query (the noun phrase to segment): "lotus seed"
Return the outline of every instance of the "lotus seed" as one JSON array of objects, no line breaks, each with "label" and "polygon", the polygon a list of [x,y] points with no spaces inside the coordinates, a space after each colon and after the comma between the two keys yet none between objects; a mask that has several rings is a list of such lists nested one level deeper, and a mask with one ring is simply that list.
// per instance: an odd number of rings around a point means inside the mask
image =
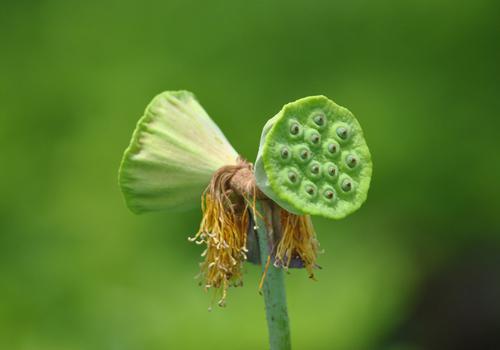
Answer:
[{"label": "lotus seed", "polygon": [[345,179],[342,183],[341,187],[344,192],[348,192],[351,191],[352,187],[352,183],[351,180],[347,179]]},{"label": "lotus seed", "polygon": [[325,122],[325,119],[323,115],[321,114],[314,116],[314,122],[319,126],[323,126]]},{"label": "lotus seed", "polygon": [[290,133],[293,135],[298,135],[300,131],[300,125],[299,127],[298,123],[293,123],[290,128]]},{"label": "lotus seed", "polygon": [[320,169],[319,165],[317,164],[313,164],[311,167],[311,172],[314,174],[318,174]]},{"label": "lotus seed", "polygon": [[307,160],[309,156],[309,151],[306,149],[304,149],[300,151],[300,156],[303,160]]},{"label": "lotus seed", "polygon": [[311,135],[311,142],[314,144],[318,144],[320,140],[320,135],[316,133],[315,133]]},{"label": "lotus seed", "polygon": [[288,148],[284,147],[283,148],[281,151],[281,155],[282,159],[288,159],[289,157],[289,152]]},{"label": "lotus seed", "polygon": [[297,180],[297,174],[295,172],[291,171],[288,174],[288,179],[293,183],[295,183]]},{"label": "lotus seed", "polygon": [[338,148],[339,147],[335,144],[333,143],[329,143],[331,144],[328,144],[328,150],[331,154],[335,154],[337,152]]},{"label": "lotus seed", "polygon": [[306,191],[310,196],[311,194],[311,196],[315,194],[315,190],[313,186],[309,185],[307,185],[306,187]]},{"label": "lotus seed", "polygon": [[349,155],[346,157],[346,161],[347,165],[351,168],[353,168],[357,165],[358,161],[357,158],[353,155]]},{"label": "lotus seed", "polygon": [[334,192],[331,190],[327,190],[324,192],[324,196],[328,199],[333,199],[334,195]]},{"label": "lotus seed", "polygon": [[337,167],[333,164],[329,164],[327,167],[327,174],[331,177],[335,177],[337,174]]},{"label": "lotus seed", "polygon": [[346,140],[348,137],[348,129],[345,127],[338,127],[336,131],[337,134],[341,139]]}]

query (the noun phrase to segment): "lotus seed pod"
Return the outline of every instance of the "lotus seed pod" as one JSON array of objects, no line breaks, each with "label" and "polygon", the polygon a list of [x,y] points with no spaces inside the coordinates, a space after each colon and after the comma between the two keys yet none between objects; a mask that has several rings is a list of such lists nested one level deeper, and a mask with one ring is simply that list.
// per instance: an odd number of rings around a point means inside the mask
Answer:
[{"label": "lotus seed pod", "polygon": [[197,101],[192,93],[185,91],[168,91],[157,95],[147,107],[143,116],[138,122],[130,143],[124,154],[119,172],[119,182],[128,207],[135,213],[174,208],[181,208],[198,203],[201,194],[216,170],[225,165],[236,164],[238,155],[220,130]]},{"label": "lotus seed pod", "polygon": [[285,105],[281,111],[267,122],[262,133],[259,151],[255,165],[255,173],[257,185],[266,195],[288,211],[300,215],[306,214],[318,215],[334,219],[342,218],[358,209],[366,199],[371,180],[372,168],[371,156],[360,126],[353,114],[347,109],[336,104],[324,96],[310,96]]}]

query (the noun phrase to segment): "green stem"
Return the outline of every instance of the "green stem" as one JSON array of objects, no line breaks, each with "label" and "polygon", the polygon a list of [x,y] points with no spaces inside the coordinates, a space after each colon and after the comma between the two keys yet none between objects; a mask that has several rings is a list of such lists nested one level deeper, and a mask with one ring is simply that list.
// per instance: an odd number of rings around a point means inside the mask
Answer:
[{"label": "green stem", "polygon": [[[279,207],[270,201],[257,201],[257,211],[267,219],[265,221],[257,215],[256,222],[262,268],[265,275],[263,287],[263,292],[265,303],[270,345],[270,350],[290,350],[291,348],[289,321],[287,309],[283,269],[277,268],[271,263],[267,264],[270,253],[270,242],[273,242],[273,232],[279,229]],[[268,266],[266,272],[266,265]]]}]

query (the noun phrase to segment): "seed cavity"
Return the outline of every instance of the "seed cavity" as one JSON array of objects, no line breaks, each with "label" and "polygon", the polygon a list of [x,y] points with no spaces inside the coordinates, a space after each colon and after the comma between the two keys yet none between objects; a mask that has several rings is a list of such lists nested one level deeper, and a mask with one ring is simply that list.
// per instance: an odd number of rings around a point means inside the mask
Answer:
[{"label": "seed cavity", "polygon": [[312,143],[316,145],[319,143],[321,138],[319,134],[317,133],[313,133],[310,138]]},{"label": "seed cavity", "polygon": [[311,151],[308,146],[304,145],[296,145],[298,146],[294,146],[293,155],[295,160],[300,163],[303,164],[309,162],[314,155]]},{"label": "seed cavity", "polygon": [[291,124],[290,129],[290,134],[295,136],[299,134],[300,132],[300,125],[297,123],[295,122]]},{"label": "seed cavity", "polygon": [[335,165],[330,163],[331,164],[327,165],[326,169],[328,176],[333,177],[335,177],[337,175],[338,171],[337,167]]},{"label": "seed cavity", "polygon": [[290,152],[287,147],[283,147],[281,151],[281,158],[285,160],[289,158],[290,154]]},{"label": "seed cavity", "polygon": [[311,165],[310,169],[311,173],[315,175],[319,174],[320,170],[320,165],[317,163],[315,163]]},{"label": "seed cavity", "polygon": [[301,159],[303,160],[307,160],[309,158],[310,154],[310,152],[306,149],[302,149],[299,154]]},{"label": "seed cavity", "polygon": [[296,183],[298,179],[298,175],[293,171],[289,171],[288,174],[288,178],[292,183]]},{"label": "seed cavity", "polygon": [[323,126],[325,123],[325,118],[323,114],[319,114],[317,115],[313,118],[313,119],[316,125],[321,126]]},{"label": "seed cavity", "polygon": [[348,138],[349,134],[349,132],[347,128],[342,126],[343,127],[338,127],[336,130],[337,136],[344,140],[346,140]]},{"label": "seed cavity", "polygon": [[313,196],[316,192],[315,188],[313,187],[315,186],[310,185],[306,185],[305,188],[305,190],[309,195]]},{"label": "seed cavity", "polygon": [[352,190],[352,181],[348,179],[344,179],[342,182],[341,187],[344,192],[348,192]]},{"label": "seed cavity", "polygon": [[328,152],[332,154],[336,154],[339,148],[337,144],[333,143],[329,143],[327,147],[328,148]]},{"label": "seed cavity", "polygon": [[356,167],[357,163],[358,165],[358,160],[356,156],[352,155],[348,155],[346,158],[346,162],[349,167],[352,168]]},{"label": "seed cavity", "polygon": [[330,200],[334,198],[334,192],[332,190],[328,189],[324,192],[324,197]]}]

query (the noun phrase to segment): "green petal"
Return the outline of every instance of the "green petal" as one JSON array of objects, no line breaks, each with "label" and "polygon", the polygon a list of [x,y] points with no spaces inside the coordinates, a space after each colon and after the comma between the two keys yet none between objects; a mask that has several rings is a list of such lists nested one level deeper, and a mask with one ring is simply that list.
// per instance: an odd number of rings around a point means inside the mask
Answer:
[{"label": "green petal", "polygon": [[372,170],[371,156],[360,126],[353,114],[345,108],[338,105],[324,96],[312,96],[297,100],[284,106],[282,110],[266,124],[263,130],[259,151],[255,166],[255,174],[258,187],[269,197],[290,212],[301,215],[305,214],[318,215],[334,219],[340,219],[357,210],[366,199],[371,180]]},{"label": "green petal", "polygon": [[196,204],[214,172],[222,166],[236,163],[238,155],[217,126],[198,102],[192,93],[185,91],[166,91],[156,96],[146,109],[144,115],[139,121],[133,134],[131,142],[124,154],[119,171],[119,182],[128,207],[135,213],[192,206]]}]

